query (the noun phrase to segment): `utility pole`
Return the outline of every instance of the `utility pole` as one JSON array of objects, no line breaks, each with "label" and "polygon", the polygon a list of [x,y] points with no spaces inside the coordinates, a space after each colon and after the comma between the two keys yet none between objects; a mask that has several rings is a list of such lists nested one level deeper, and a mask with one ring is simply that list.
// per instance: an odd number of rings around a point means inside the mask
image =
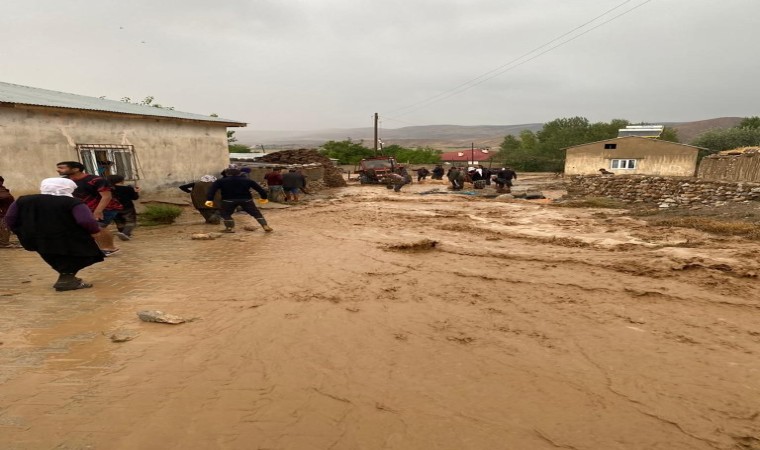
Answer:
[{"label": "utility pole", "polygon": [[471,154],[472,166],[476,165],[475,164],[474,155],[474,142],[472,142],[471,145]]},{"label": "utility pole", "polygon": [[374,152],[375,156],[377,156],[378,146],[378,113],[374,113]]}]

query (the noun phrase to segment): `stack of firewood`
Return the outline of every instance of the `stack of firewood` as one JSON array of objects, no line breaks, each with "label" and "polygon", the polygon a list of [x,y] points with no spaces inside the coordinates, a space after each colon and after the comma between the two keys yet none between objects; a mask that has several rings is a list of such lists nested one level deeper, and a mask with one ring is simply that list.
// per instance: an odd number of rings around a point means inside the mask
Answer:
[{"label": "stack of firewood", "polygon": [[258,159],[258,161],[286,165],[292,164],[296,165],[317,163],[322,165],[324,169],[324,185],[328,187],[338,187],[347,186],[343,177],[341,169],[335,166],[331,160],[314,149],[299,149],[297,150],[287,150],[268,154]]}]

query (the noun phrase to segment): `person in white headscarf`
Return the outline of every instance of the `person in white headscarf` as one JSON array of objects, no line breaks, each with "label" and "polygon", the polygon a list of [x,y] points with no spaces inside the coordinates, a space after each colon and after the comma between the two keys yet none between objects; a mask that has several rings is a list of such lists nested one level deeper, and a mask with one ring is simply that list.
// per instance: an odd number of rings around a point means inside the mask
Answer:
[{"label": "person in white headscarf", "polygon": [[72,180],[63,178],[49,178],[42,181],[40,189],[41,194],[21,196],[8,209],[5,219],[7,226],[17,235],[22,246],[28,251],[35,251],[60,275],[53,287],[58,291],[66,291],[92,287],[92,284],[86,283],[76,276],[81,269],[104,260],[104,256],[92,236],[100,232],[100,228],[91,211],[81,200],[73,197],[73,193],[77,186]]},{"label": "person in white headscarf", "polygon": [[221,204],[221,195],[219,194],[215,200],[214,206],[210,208],[205,205],[207,191],[217,178],[209,174],[200,177],[200,181],[189,183],[179,186],[179,189],[190,194],[193,205],[204,218],[207,224],[212,224],[217,225],[221,223],[219,207]]}]

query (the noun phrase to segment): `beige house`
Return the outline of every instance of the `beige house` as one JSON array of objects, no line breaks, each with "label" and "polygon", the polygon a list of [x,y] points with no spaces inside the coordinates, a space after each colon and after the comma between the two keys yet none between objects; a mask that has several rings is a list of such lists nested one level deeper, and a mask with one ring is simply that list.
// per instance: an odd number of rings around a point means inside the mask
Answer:
[{"label": "beige house", "polygon": [[229,164],[227,137],[227,127],[245,127],[245,123],[231,120],[147,106],[53,91],[0,82],[0,173],[5,179],[5,185],[16,195],[38,192],[40,179],[57,176],[54,165],[61,161],[81,161],[89,173],[105,175],[118,174],[140,185],[144,190],[155,193],[178,184],[195,180],[205,174],[216,174]]},{"label": "beige house", "polygon": [[599,174],[601,169],[617,174],[658,175],[663,176],[695,176],[699,147],[654,139],[634,136],[626,136],[566,148],[565,175],[580,175]]}]

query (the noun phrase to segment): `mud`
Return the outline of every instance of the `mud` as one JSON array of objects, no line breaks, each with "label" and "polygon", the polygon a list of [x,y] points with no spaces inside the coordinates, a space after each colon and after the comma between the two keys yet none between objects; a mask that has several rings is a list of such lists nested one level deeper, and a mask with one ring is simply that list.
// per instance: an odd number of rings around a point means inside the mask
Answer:
[{"label": "mud", "polygon": [[[52,274],[33,253],[2,251],[0,284],[0,448],[17,449],[760,449],[760,244],[736,238],[718,238],[695,230],[653,227],[618,210],[555,208],[546,200],[504,202],[459,194],[416,195],[445,184],[427,181],[395,193],[380,186],[351,185],[307,198],[302,204],[282,209],[261,209],[276,232],[241,231],[254,222],[238,214],[240,232],[209,241],[190,240],[191,234],[216,232],[188,210],[176,226],[139,229],[120,254],[81,274],[96,287],[76,292],[52,293]],[[161,310],[197,320],[177,326],[140,322],[135,311]],[[117,331],[134,339],[114,344],[109,337]],[[527,187],[557,180],[519,179]],[[562,193],[557,188],[543,193],[553,199]]]}]

